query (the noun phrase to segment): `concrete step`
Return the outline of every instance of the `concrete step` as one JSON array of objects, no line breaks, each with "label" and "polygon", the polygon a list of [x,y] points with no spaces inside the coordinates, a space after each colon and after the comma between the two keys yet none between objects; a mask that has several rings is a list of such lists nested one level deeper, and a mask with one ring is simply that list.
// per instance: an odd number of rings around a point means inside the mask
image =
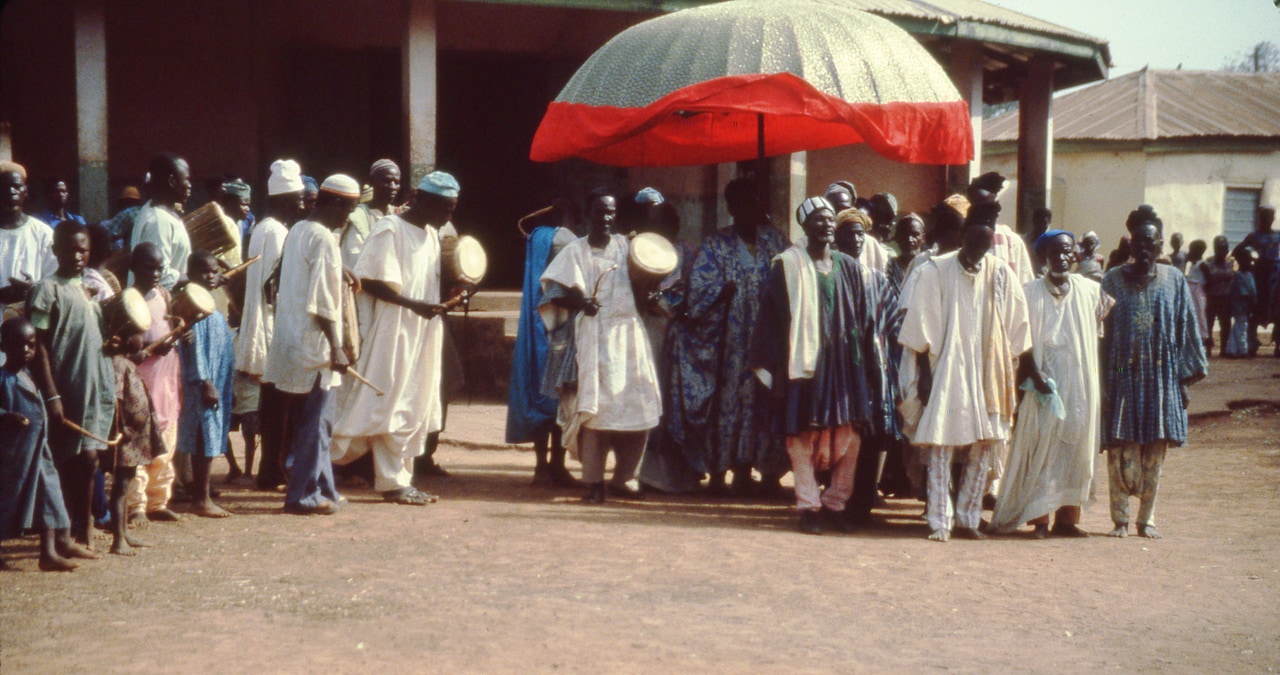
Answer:
[{"label": "concrete step", "polygon": [[485,290],[477,293],[470,301],[471,311],[500,312],[518,312],[520,308],[522,293],[518,291],[507,291]]},{"label": "concrete step", "polygon": [[[479,323],[502,322],[501,330],[503,335],[514,339],[517,334],[520,313],[518,309],[513,311],[495,311],[477,310],[473,307],[469,314],[468,320]],[[453,320],[461,320],[462,314],[455,311],[451,316],[459,318]]]}]

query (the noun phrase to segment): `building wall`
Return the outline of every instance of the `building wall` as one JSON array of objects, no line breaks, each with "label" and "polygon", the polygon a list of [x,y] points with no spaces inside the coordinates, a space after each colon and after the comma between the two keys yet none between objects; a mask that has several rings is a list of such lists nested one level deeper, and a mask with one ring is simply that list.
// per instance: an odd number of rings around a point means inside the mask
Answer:
[{"label": "building wall", "polygon": [[[40,185],[46,178],[56,175],[74,181],[78,173],[75,97],[75,74],[72,13],[70,2],[63,0],[19,0],[4,5],[0,15],[0,60],[6,66],[0,69],[0,120],[10,123],[12,158],[27,168],[31,185],[28,207],[33,209],[39,200]],[[73,193],[73,210],[78,207]]]},{"label": "building wall", "polygon": [[[945,167],[899,163],[883,158],[868,146],[861,144],[808,152],[807,194],[811,196],[825,193],[827,186],[837,180],[847,180],[853,183],[859,195],[868,198],[877,193],[886,192],[893,194],[898,203],[899,213],[915,212],[924,216],[946,196]],[[792,211],[799,205],[791,204]]]},{"label": "building wall", "polygon": [[[1094,229],[1102,239],[1104,254],[1126,233],[1124,222],[1129,212],[1142,203],[1152,204],[1165,224],[1166,238],[1174,232],[1182,233],[1186,242],[1202,238],[1208,242],[1223,231],[1224,196],[1227,188],[1261,189],[1261,205],[1274,205],[1280,201],[1280,151],[1238,152],[1148,152],[1134,151],[1056,152],[1053,161],[1053,191],[1051,198],[1055,226],[1079,233]],[[994,170],[1008,176],[1016,175],[1016,154],[984,156],[984,170]],[[1016,191],[1012,184],[1001,199],[1004,212],[1013,209]]]},{"label": "building wall", "polygon": [[1274,205],[1280,197],[1280,151],[1251,153],[1153,153],[1147,155],[1145,201],[1153,205],[1165,223],[1166,237],[1173,232],[1182,232],[1186,241],[1205,239],[1207,243],[1223,231],[1224,196],[1227,188],[1248,188],[1262,190],[1261,205]]},{"label": "building wall", "polygon": [[[1129,212],[1145,200],[1145,157],[1141,151],[1108,152],[1086,153],[1054,153],[1050,206],[1054,215],[1052,226],[1079,234],[1092,230],[1098,233],[1104,254],[1110,251],[1125,233],[1124,222]],[[1006,176],[1017,176],[1016,154],[984,156],[983,171],[996,171]],[[1010,185],[1001,196],[1002,214],[1016,214],[1016,181],[1010,181]],[[1013,222],[1011,216],[1002,218],[1003,222]],[[1162,215],[1164,210],[1157,204],[1157,209]]]}]

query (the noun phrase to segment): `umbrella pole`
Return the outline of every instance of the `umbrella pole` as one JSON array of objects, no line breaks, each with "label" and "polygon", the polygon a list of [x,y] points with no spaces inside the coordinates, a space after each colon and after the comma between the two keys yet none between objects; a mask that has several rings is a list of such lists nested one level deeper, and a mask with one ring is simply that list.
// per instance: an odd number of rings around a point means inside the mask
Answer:
[{"label": "umbrella pole", "polygon": [[771,212],[771,200],[769,170],[765,148],[765,118],[763,113],[757,113],[757,181],[761,196],[761,205],[764,209],[766,214]]}]

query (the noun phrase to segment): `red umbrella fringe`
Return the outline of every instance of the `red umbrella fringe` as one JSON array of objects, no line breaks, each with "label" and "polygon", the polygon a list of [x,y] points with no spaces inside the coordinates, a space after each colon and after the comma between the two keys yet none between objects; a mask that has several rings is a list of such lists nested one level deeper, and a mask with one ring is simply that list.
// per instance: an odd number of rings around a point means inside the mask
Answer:
[{"label": "red umbrella fringe", "polygon": [[886,158],[900,162],[930,164],[964,164],[971,160],[974,152],[968,105],[962,101],[927,103],[853,103],[821,93],[803,79],[788,73],[770,75],[756,74],[718,78],[679,89],[643,108],[624,108],[562,102],[551,103],[535,135],[530,154],[532,160],[546,162],[576,157],[611,166],[683,166],[748,160],[758,157],[757,114],[764,113],[767,156],[864,143]]}]

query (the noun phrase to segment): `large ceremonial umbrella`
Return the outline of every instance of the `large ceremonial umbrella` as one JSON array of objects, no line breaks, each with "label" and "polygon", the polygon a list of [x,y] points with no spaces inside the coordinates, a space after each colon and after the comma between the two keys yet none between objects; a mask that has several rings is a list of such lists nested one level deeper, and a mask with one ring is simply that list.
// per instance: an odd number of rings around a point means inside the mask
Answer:
[{"label": "large ceremonial umbrella", "polygon": [[973,145],[968,108],[941,67],[909,34],[883,18],[843,6],[837,0],[733,0],[672,13],[640,23],[615,36],[588,59],[548,108],[532,142],[531,159],[548,162],[575,157],[613,166],[673,166],[721,163],[864,142],[889,160],[915,163],[964,164],[973,157]]}]

